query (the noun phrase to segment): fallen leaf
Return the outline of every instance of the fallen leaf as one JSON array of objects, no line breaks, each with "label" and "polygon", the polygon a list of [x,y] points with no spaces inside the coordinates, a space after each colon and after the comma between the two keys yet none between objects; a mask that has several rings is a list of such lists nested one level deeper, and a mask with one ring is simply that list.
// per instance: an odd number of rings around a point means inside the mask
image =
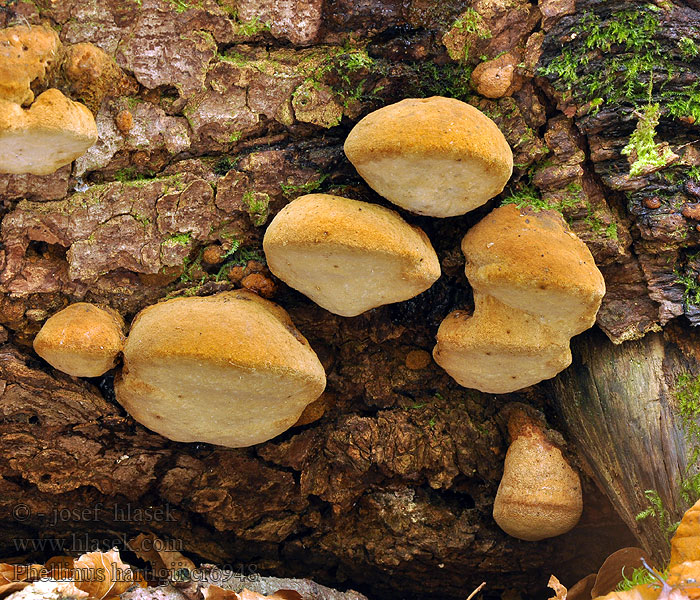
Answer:
[{"label": "fallen leaf", "polygon": [[227,590],[218,586],[214,585],[210,585],[200,591],[204,599],[205,600],[238,600],[238,594],[231,590]]},{"label": "fallen leaf", "polygon": [[0,597],[4,597],[9,594],[19,591],[31,584],[25,581],[26,582],[12,582],[4,584],[0,584]]},{"label": "fallen leaf", "polygon": [[35,564],[26,565],[18,564],[14,564],[0,563],[0,585],[4,585],[8,583],[26,581],[32,579],[38,579],[45,575],[44,565]]},{"label": "fallen leaf", "polygon": [[611,554],[604,562],[600,568],[597,575],[595,584],[591,592],[591,597],[593,598],[606,595],[615,590],[623,580],[623,575],[627,577],[628,579],[632,577],[632,572],[636,569],[643,567],[642,559],[649,562],[650,560],[646,552],[640,548],[636,547],[627,547],[619,550]]},{"label": "fallen leaf", "polygon": [[687,561],[680,564],[677,564],[670,568],[666,582],[670,586],[681,590],[685,596],[692,600],[696,600],[700,599],[700,561]]},{"label": "fallen leaf", "polygon": [[551,600],[567,600],[567,589],[559,581],[554,575],[551,575],[548,583],[548,587],[555,591],[555,596],[549,599]]},{"label": "fallen leaf", "polygon": [[44,568],[46,572],[46,576],[52,579],[59,580],[72,580],[73,576],[73,572],[74,558],[67,556],[55,556],[46,561]]},{"label": "fallen leaf", "polygon": [[690,508],[684,515],[671,541],[671,559],[669,565],[670,568],[682,563],[690,561],[696,561],[700,560],[700,500],[695,505]]},{"label": "fallen leaf", "polygon": [[27,580],[41,578],[43,571],[43,565],[16,565],[4,563],[0,563],[0,597],[22,590],[30,584]]},{"label": "fallen leaf", "polygon": [[629,590],[619,592],[615,591],[611,592],[607,595],[594,598],[594,600],[658,600],[660,593],[660,586],[654,586],[650,584],[642,584],[632,588]]},{"label": "fallen leaf", "polygon": [[591,600],[592,596],[591,591],[596,581],[597,573],[593,573],[580,580],[570,588],[567,593],[567,600]]},{"label": "fallen leaf", "polygon": [[[278,590],[271,595],[267,596],[261,596],[257,593],[257,598],[265,598],[268,600],[302,600],[302,595],[298,591],[294,590],[282,589],[283,590]],[[246,589],[244,589],[241,596],[241,600],[255,600],[252,598],[247,598],[243,596],[246,592],[251,594],[254,593]]]},{"label": "fallen leaf", "polygon": [[152,565],[156,575],[159,578],[168,578],[171,574],[180,569],[188,569],[190,572],[196,569],[195,564],[189,559],[185,557],[178,551],[169,549],[169,543],[161,540],[156,535],[151,533],[147,534],[142,533],[128,542],[128,546],[139,558],[148,562]]},{"label": "fallen leaf", "polygon": [[134,584],[133,574],[130,567],[122,562],[117,549],[105,553],[99,552],[92,552],[84,554],[74,562],[74,574],[75,584],[78,589],[88,593],[92,600],[109,600],[117,597]]}]

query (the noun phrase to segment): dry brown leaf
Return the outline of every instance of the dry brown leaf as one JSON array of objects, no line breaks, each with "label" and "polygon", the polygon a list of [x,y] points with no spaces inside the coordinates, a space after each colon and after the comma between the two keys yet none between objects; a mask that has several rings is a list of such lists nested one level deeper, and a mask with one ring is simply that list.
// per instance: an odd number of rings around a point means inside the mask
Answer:
[{"label": "dry brown leaf", "polygon": [[64,581],[62,582],[58,582],[54,589],[55,589],[59,597],[74,598],[88,598],[89,594],[84,591],[77,588],[73,581]]},{"label": "dry brown leaf", "polygon": [[623,579],[623,573],[627,578],[631,578],[632,572],[636,569],[643,567],[642,559],[650,563],[650,559],[645,551],[637,547],[627,547],[619,550],[611,554],[604,562],[600,568],[597,575],[595,584],[591,592],[591,597],[593,598],[606,595],[615,590]]},{"label": "dry brown leaf", "polygon": [[55,556],[46,561],[44,567],[47,577],[58,580],[67,580],[73,578],[73,572],[74,558],[67,556]]},{"label": "dry brown leaf", "polygon": [[9,583],[26,581],[33,579],[39,579],[45,575],[44,566],[36,564],[25,565],[21,564],[14,564],[0,563],[0,585],[5,585]]},{"label": "dry brown leaf", "polygon": [[667,583],[671,587],[680,589],[690,600],[700,600],[700,561],[688,561],[683,563],[674,565],[669,571]]},{"label": "dry brown leaf", "polygon": [[568,589],[567,596],[567,600],[591,600],[592,596],[591,591],[595,583],[597,577],[597,573],[592,573],[580,580],[570,588]]},{"label": "dry brown leaf", "polygon": [[4,563],[0,563],[0,598],[23,589],[29,585],[29,579],[36,579],[42,577],[44,573],[42,565],[16,565]]},{"label": "dry brown leaf", "polygon": [[109,600],[118,596],[134,584],[133,574],[130,567],[122,562],[117,549],[105,553],[99,552],[92,552],[84,554],[74,562],[74,574],[75,584],[77,588],[88,593],[92,600]]},{"label": "dry brown leaf", "polygon": [[[283,589],[277,591],[273,594],[268,596],[262,596],[268,600],[302,600],[302,595],[298,591],[294,590]],[[249,590],[243,590],[244,593]]]},{"label": "dry brown leaf", "polygon": [[231,590],[227,590],[218,586],[214,585],[210,585],[201,590],[202,595],[205,600],[238,600],[238,594]]},{"label": "dry brown leaf", "polygon": [[[161,540],[153,533],[146,534],[142,533],[128,542],[128,546],[139,558],[148,562],[151,564],[157,576],[166,576],[180,569],[187,569],[191,571],[196,569],[195,564],[189,559],[185,557],[178,551],[168,549],[168,543]],[[162,571],[167,571],[167,573],[159,573]]]},{"label": "dry brown leaf", "polygon": [[550,598],[550,600],[567,600],[567,591],[566,587],[561,584],[557,578],[553,575],[551,575],[548,583],[548,587],[552,589],[555,593],[554,597]]},{"label": "dry brown leaf", "polygon": [[647,584],[643,584],[634,587],[629,590],[618,592],[614,591],[604,596],[600,596],[593,600],[655,600],[659,597],[660,591],[660,587]]},{"label": "dry brown leaf", "polygon": [[0,584],[0,598],[12,593],[19,591],[31,584],[25,581],[23,582],[14,581],[8,583]]},{"label": "dry brown leaf", "polygon": [[12,582],[19,581],[15,576],[15,572],[16,566],[4,563],[0,563],[0,585],[5,585]]},{"label": "dry brown leaf", "polygon": [[256,592],[244,588],[238,595],[239,600],[301,600],[302,598],[301,594],[294,590],[278,590],[269,596],[265,596]]},{"label": "dry brown leaf", "polygon": [[690,561],[696,561],[700,560],[700,501],[699,501],[685,513],[677,530],[671,541],[671,558],[669,566],[671,568],[679,564]]}]

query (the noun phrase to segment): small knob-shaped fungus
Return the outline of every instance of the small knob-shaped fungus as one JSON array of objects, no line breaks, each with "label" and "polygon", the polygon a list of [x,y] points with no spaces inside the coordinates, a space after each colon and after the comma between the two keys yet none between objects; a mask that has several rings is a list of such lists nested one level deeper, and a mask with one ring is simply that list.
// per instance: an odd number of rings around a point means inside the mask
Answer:
[{"label": "small knob-shaped fungus", "polygon": [[276,436],[295,424],[306,406],[319,397],[325,388],[325,372],[315,353],[282,308],[249,292],[235,291],[204,297],[175,298],[146,308],[135,319],[125,346],[123,371],[115,383],[116,398],[138,422],[172,440],[184,442],[204,442],[231,447],[242,447],[260,443]]},{"label": "small knob-shaped fungus", "polygon": [[498,525],[509,535],[526,541],[536,541],[566,533],[579,522],[583,505],[580,478],[563,456],[560,449],[549,439],[538,422],[523,410],[518,408],[511,412],[508,424],[509,433],[512,441],[506,455],[503,475],[494,501],[493,516]]},{"label": "small knob-shaped fungus", "polygon": [[473,106],[452,98],[433,97],[425,99],[406,99],[373,112],[358,122],[348,136],[344,147],[346,155],[369,186],[393,203],[415,213],[437,217],[461,215],[478,207],[501,192],[512,174],[513,164],[512,152],[503,135],[494,122]]},{"label": "small knob-shaped fungus", "polygon": [[465,272],[474,291],[475,308],[473,317],[459,311],[447,316],[438,330],[434,358],[457,382],[464,386],[491,393],[508,393],[552,377],[571,363],[569,339],[592,326],[605,291],[604,281],[587,246],[570,231],[560,215],[552,211],[537,212],[508,205],[494,210],[463,237],[462,247],[466,260]]},{"label": "small knob-shaped fungus", "polygon": [[34,340],[33,345],[36,353],[58,370],[79,377],[97,377],[114,367],[116,358],[123,348],[124,340],[124,323],[120,315],[111,309],[104,309],[88,303],[81,302],[70,305],[52,316],[46,321]]},{"label": "small knob-shaped fungus", "polygon": [[129,88],[129,80],[118,66],[112,57],[96,46],[87,42],[83,42],[66,47],[64,62],[62,66],[64,77],[69,87],[68,93],[85,103],[93,113],[97,113],[104,98],[109,95],[127,95]]},{"label": "small knob-shaped fungus", "polygon": [[423,231],[406,223],[396,212],[377,205],[325,194],[311,194],[298,198],[286,206],[272,221],[265,234],[263,245],[269,267],[272,273],[329,311],[342,316],[355,316],[380,305],[407,300],[428,289],[440,277],[440,265],[433,247]]},{"label": "small knob-shaped fungus", "polygon": [[28,109],[24,109],[18,104],[0,99],[0,173],[47,175],[53,172],[82,155],[97,139],[98,133],[93,115],[84,105],[70,100],[57,89],[49,89],[41,94]]}]

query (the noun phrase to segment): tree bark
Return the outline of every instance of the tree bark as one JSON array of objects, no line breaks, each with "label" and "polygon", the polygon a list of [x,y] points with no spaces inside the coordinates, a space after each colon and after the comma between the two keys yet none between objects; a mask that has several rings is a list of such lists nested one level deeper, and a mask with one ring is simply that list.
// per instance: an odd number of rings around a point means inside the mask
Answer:
[{"label": "tree bark", "polygon": [[[677,481],[686,468],[685,448],[674,401],[674,377],[685,369],[695,374],[694,338],[679,324],[676,337],[653,333],[679,317],[696,324],[697,222],[696,100],[689,96],[698,77],[690,43],[700,43],[698,5],[666,2],[654,8],[640,2],[433,0],[217,0],[10,0],[0,3],[0,26],[44,23],[59,31],[63,44],[92,43],[114,58],[129,84],[110,89],[96,112],[100,140],[86,155],[50,176],[0,175],[0,489],[1,555],[27,560],[118,545],[141,532],[154,532],[196,559],[357,589],[373,598],[438,594],[461,599],[485,579],[491,593],[540,594],[552,572],[568,585],[596,570],[612,550],[639,542],[662,559],[664,538],[650,519],[634,520],[646,506],[645,489],[656,489],[673,520],[683,509]],[[438,94],[471,102],[495,121],[513,149],[516,169],[504,194],[462,218],[432,219],[401,212],[406,220],[425,229],[439,255],[444,275],[430,290],[410,301],[347,320],[325,312],[269,274],[260,248],[265,225],[291,198],[315,190],[388,205],[365,185],[343,155],[342,144],[351,127],[369,111],[406,97]],[[32,352],[31,341],[47,317],[73,301],[111,305],[130,322],[139,310],[165,297],[208,294],[248,286],[284,306],[322,360],[328,376],[327,392],[300,425],[264,445],[238,450],[171,442],[134,423],[113,398],[113,373],[95,380],[79,380],[56,372]],[[575,341],[575,364],[557,379],[514,394],[494,396],[460,388],[429,358],[438,324],[451,310],[472,308],[459,242],[467,229],[513,193],[519,201],[558,209],[590,248],[607,281],[596,332]],[[584,515],[572,533],[537,543],[520,542],[503,534],[490,516],[508,441],[498,410],[513,400],[532,404],[568,435],[570,462],[583,467]],[[625,148],[649,96],[662,107],[656,137],[681,157],[673,165],[632,178]],[[505,63],[509,84],[499,99],[476,94],[486,83],[471,68],[491,60]],[[652,57],[636,69],[643,88],[622,96],[634,56]],[[612,35],[611,24],[637,27],[639,49]],[[598,103],[596,73],[616,83],[614,89]],[[58,77],[53,83],[80,101],[80,88]],[[213,265],[202,260],[208,248],[222,258]]]},{"label": "tree bark", "polygon": [[[697,360],[691,348],[696,347],[697,335],[677,330],[650,334],[643,339],[615,346],[598,333],[582,335],[574,343],[574,365],[552,381],[554,403],[566,427],[567,438],[575,443],[577,455],[585,459],[587,470],[603,488],[618,512],[643,546],[663,565],[670,559],[670,527],[678,522],[691,503],[681,497],[681,482],[692,476],[693,465],[688,463],[689,444],[679,411],[677,393],[679,376],[698,372]],[[637,516],[651,506],[649,493],[658,496],[668,515],[658,514],[639,520]],[[678,344],[678,333],[687,339]]]}]

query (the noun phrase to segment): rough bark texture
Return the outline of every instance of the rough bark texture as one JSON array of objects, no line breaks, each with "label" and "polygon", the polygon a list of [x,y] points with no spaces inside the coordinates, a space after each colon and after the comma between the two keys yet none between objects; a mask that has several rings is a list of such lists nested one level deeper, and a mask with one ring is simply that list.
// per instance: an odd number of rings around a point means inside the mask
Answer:
[{"label": "rough bark texture", "polygon": [[[566,425],[567,437],[575,443],[577,454],[585,460],[586,470],[602,485],[618,512],[645,547],[653,550],[657,564],[665,564],[670,557],[668,526],[679,521],[687,507],[678,483],[689,479],[696,471],[696,466],[688,462],[689,441],[684,434],[683,418],[679,415],[678,378],[684,374],[698,372],[697,353],[697,335],[669,327],[665,334],[656,333],[647,335],[644,339],[615,346],[597,332],[578,337],[574,347],[575,363],[552,382],[554,403]],[[651,505],[646,490],[654,490],[670,514],[651,516],[640,523],[636,517]]]},{"label": "rough bark texture", "polygon": [[[57,29],[64,44],[91,42],[113,57],[128,79],[103,100],[96,115],[100,140],[83,158],[49,176],[0,176],[0,435],[0,546],[5,556],[59,554],[149,531],[176,541],[194,557],[221,564],[248,565],[277,576],[311,577],[333,587],[353,587],[372,597],[463,597],[485,579],[491,592],[538,593],[552,571],[568,585],[598,568],[609,552],[634,543],[629,526],[647,548],[661,541],[653,518],[635,522],[647,489],[657,489],[674,516],[681,510],[678,475],[686,466],[684,438],[673,414],[673,374],[681,372],[684,360],[661,335],[615,347],[597,333],[577,343],[576,364],[555,382],[499,398],[460,388],[422,353],[431,351],[439,321],[452,310],[472,305],[458,242],[469,227],[505,198],[560,210],[591,250],[608,284],[597,325],[615,343],[638,339],[677,318],[698,322],[696,258],[700,155],[695,146],[700,94],[696,95],[699,6],[588,1],[462,0],[218,0],[10,0],[0,4],[0,25],[43,22]],[[513,148],[517,168],[504,195],[465,217],[442,220],[403,215],[428,233],[440,257],[444,277],[416,299],[348,320],[329,314],[272,278],[261,262],[263,225],[293,197],[316,190],[385,203],[364,185],[341,152],[351,125],[369,111],[405,97],[437,94],[464,99],[494,118]],[[265,444],[241,451],[170,442],[133,422],[114,401],[111,376],[84,382],[55,372],[33,354],[30,343],[46,318],[70,302],[81,300],[111,305],[129,321],[140,309],[168,295],[208,294],[245,285],[285,306],[328,370],[328,391],[302,425]],[[516,399],[541,409],[575,442],[571,462],[586,467],[583,520],[570,534],[538,543],[518,542],[501,532],[490,517],[507,443],[499,408]],[[656,143],[666,142],[680,159],[632,178],[629,158],[621,153],[650,97],[661,106]],[[648,470],[648,454],[662,451],[618,440],[650,435],[668,453]],[[470,85],[471,68],[490,59],[509,78],[507,86],[485,80],[494,69],[480,67]],[[167,509],[167,518],[134,511],[148,507]],[[630,366],[650,353],[658,360],[636,370]],[[497,99],[479,96],[472,89],[499,90]],[[37,548],[34,539],[56,540],[57,547]],[[617,35],[621,25],[640,34]],[[72,82],[56,80],[69,93]]]}]

